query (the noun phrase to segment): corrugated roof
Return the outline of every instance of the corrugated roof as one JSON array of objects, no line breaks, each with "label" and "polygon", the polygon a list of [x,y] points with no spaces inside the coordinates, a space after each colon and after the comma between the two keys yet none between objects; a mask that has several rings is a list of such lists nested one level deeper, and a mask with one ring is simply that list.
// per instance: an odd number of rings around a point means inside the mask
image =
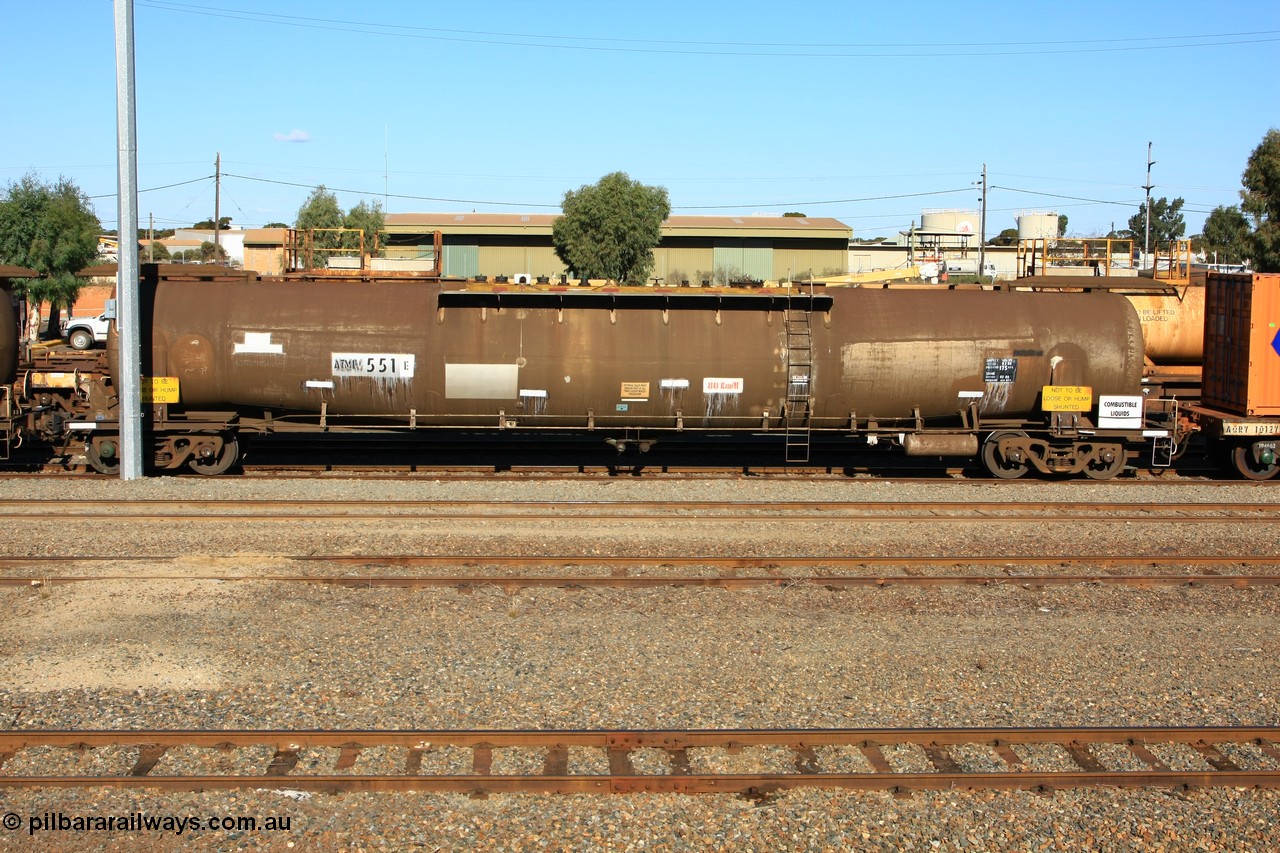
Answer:
[{"label": "corrugated roof", "polygon": [[279,246],[285,241],[286,234],[289,229],[277,227],[270,228],[246,229],[244,233],[244,241],[246,245],[265,244]]},{"label": "corrugated roof", "polygon": [[[395,233],[421,233],[433,231],[456,234],[465,233],[517,233],[534,232],[549,233],[560,214],[430,213],[387,214],[383,220],[386,230]],[[706,234],[716,232],[739,233],[745,232],[764,233],[784,232],[818,234],[827,237],[853,236],[854,228],[828,216],[682,216],[669,216],[662,224],[662,232],[669,234]]]},{"label": "corrugated roof", "polygon": [[493,213],[403,213],[384,215],[384,225],[390,226],[455,225],[484,226],[517,226],[550,227],[560,214],[515,214]]}]

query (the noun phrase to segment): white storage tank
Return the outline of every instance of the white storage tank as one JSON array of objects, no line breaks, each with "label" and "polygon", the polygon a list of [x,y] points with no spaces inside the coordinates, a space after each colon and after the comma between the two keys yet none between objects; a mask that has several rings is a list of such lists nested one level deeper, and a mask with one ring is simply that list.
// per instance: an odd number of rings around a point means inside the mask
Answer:
[{"label": "white storage tank", "polygon": [[1059,215],[1055,212],[1029,212],[1019,214],[1017,218],[1019,240],[1046,239],[1053,239],[1058,237],[1058,227]]},{"label": "white storage tank", "polygon": [[980,219],[979,213],[973,210],[951,209],[922,210],[921,229],[925,231],[936,232],[956,232],[962,234],[978,235]]}]

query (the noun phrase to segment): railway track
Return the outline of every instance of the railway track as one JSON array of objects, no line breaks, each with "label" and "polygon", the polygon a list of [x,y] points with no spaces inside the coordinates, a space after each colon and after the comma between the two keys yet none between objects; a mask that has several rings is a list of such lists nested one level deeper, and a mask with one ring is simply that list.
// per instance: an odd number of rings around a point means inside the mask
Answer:
[{"label": "railway track", "polygon": [[[788,788],[815,787],[906,792],[954,788],[1051,790],[1088,787],[1280,787],[1280,727],[1225,727],[714,730],[422,731],[233,731],[229,730],[9,731],[0,733],[0,788],[122,787],[188,791],[265,788],[330,792],[389,791],[608,793],[662,792],[761,795]],[[65,770],[87,764],[85,773]]]},{"label": "railway track", "polygon": [[564,518],[576,520],[637,520],[668,519],[722,521],[820,521],[825,520],[963,522],[1016,521],[1095,523],[1247,523],[1280,521],[1280,503],[1094,502],[1063,501],[867,502],[833,501],[742,502],[717,501],[585,501],[363,500],[268,501],[248,500],[149,500],[119,501],[0,499],[0,518],[38,518],[52,520],[168,521],[178,517],[188,522],[240,520],[289,521],[308,520],[367,521],[448,519],[453,520],[494,520]]},{"label": "railway track", "polygon": [[[966,586],[990,587],[1015,586],[1022,588],[1075,587],[1124,587],[1142,589],[1169,587],[1247,589],[1280,586],[1280,574],[1151,574],[1129,575],[1103,574],[904,575],[733,575],[650,575],[646,576],[534,575],[506,575],[482,574],[415,576],[393,575],[282,575],[208,574],[53,575],[45,574],[0,576],[0,587],[45,587],[142,580],[150,582],[179,581],[312,584],[360,588],[451,588],[465,591],[489,587],[511,590],[530,588],[591,589],[640,589],[690,587],[738,590],[802,585],[830,590],[866,588],[936,588]],[[22,560],[0,560],[0,567]],[[1267,564],[1280,563],[1280,558]]]}]

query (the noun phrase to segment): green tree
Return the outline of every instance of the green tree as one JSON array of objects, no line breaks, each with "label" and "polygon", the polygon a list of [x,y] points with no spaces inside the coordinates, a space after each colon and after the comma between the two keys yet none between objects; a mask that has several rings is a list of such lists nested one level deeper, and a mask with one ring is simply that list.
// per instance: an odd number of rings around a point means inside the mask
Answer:
[{"label": "green tree", "polygon": [[1255,227],[1251,238],[1254,267],[1258,272],[1280,272],[1280,131],[1272,127],[1251,154],[1242,177],[1243,189],[1241,193],[1243,211],[1253,218]]},{"label": "green tree", "polygon": [[[212,218],[210,218],[193,224],[192,228],[199,230],[214,230],[214,224]],[[228,230],[232,221],[232,217],[227,216],[219,217],[219,221],[218,230]]]},{"label": "green tree", "polygon": [[36,313],[40,301],[49,301],[53,309],[49,328],[56,331],[59,309],[73,304],[82,283],[75,274],[96,260],[101,225],[84,193],[69,179],[62,177],[53,185],[41,182],[33,172],[10,184],[0,198],[0,262],[29,268],[39,273],[41,278],[26,282],[14,282],[19,295],[28,295]]},{"label": "green tree", "polygon": [[1252,248],[1252,230],[1247,219],[1237,206],[1218,206],[1206,217],[1201,237],[1201,251],[1208,255],[1216,255],[1218,263],[1241,263],[1250,256]]},{"label": "green tree", "polygon": [[662,187],[647,186],[632,180],[622,171],[603,176],[595,185],[584,185],[575,191],[566,191],[561,205],[563,213],[554,223],[552,237],[557,257],[580,278],[602,278],[629,284],[642,284],[655,264],[652,249],[659,244],[661,224],[671,212],[667,190]]},{"label": "green tree", "polygon": [[[1162,248],[1166,250],[1170,242],[1184,236],[1186,227],[1181,211],[1185,199],[1177,198],[1170,202],[1164,197],[1151,201],[1150,234],[1150,250],[1154,252]],[[1143,249],[1146,232],[1146,217],[1147,205],[1145,201],[1139,207],[1138,213],[1129,219],[1127,236],[1133,239],[1135,249]]]},{"label": "green tree", "polygon": [[1065,237],[1067,232],[1068,216],[1064,214],[1060,214],[1058,217],[1057,236],[1060,237]]},{"label": "green tree", "polygon": [[275,221],[277,222],[270,222],[263,226],[265,228],[287,228],[291,227],[286,223]]},{"label": "green tree", "polygon": [[1019,239],[1019,232],[1017,228],[1008,228],[1003,230],[997,235],[989,240],[987,245],[996,246],[1012,246],[1017,244]]},{"label": "green tree", "polygon": [[[169,249],[162,243],[156,241],[152,241],[149,246],[140,248],[140,258],[142,262],[152,262],[159,263],[170,259],[171,255]],[[151,261],[147,261],[150,256]]]},{"label": "green tree", "polygon": [[[361,201],[349,210],[344,219],[343,227],[362,231],[364,252],[371,255],[377,242],[377,236],[382,230],[384,222],[384,214],[380,202],[375,201],[371,204]],[[343,246],[347,248],[359,248],[360,244],[359,236],[353,234],[344,234]]]},{"label": "green tree", "polygon": [[203,241],[198,252],[199,259],[204,263],[210,263],[216,260],[219,263],[225,263],[228,258],[225,248],[219,244],[215,245],[212,241]]},{"label": "green tree", "polygon": [[337,232],[316,229],[335,229],[343,227],[343,215],[335,195],[327,190],[324,185],[319,185],[311,193],[298,211],[295,228],[304,234],[310,232],[311,239],[307,241],[303,259],[307,269],[325,265],[327,258],[334,252],[322,250],[339,248],[341,238]]}]

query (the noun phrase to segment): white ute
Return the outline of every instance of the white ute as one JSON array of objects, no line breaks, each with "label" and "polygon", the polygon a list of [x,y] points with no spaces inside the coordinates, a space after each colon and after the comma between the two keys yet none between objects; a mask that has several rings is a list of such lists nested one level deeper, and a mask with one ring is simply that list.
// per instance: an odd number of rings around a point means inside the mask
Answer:
[{"label": "white ute", "polygon": [[107,312],[91,317],[67,317],[62,320],[61,331],[63,337],[67,338],[71,348],[78,350],[86,350],[90,348],[96,343],[105,343],[107,339],[108,329],[111,322]]}]

